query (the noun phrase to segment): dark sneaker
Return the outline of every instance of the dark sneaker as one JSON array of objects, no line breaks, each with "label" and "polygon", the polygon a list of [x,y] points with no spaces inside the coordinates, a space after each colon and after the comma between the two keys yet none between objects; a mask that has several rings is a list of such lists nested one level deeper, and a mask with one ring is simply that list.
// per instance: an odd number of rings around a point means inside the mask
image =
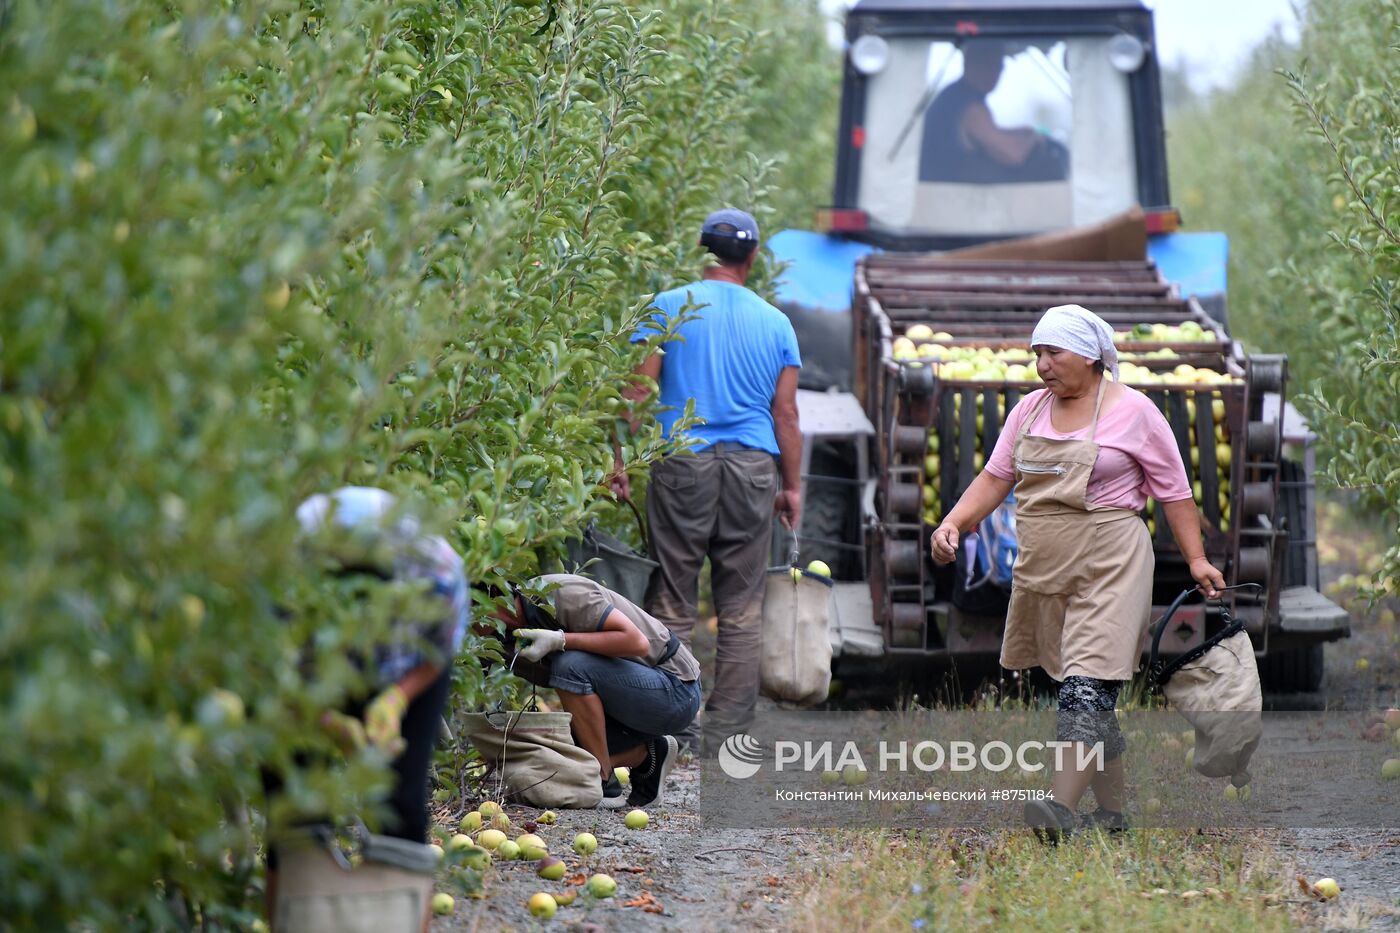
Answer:
[{"label": "dark sneaker", "polygon": [[1043,843],[1055,845],[1072,834],[1078,823],[1075,813],[1064,805],[1050,798],[1026,802],[1024,809],[1024,819]]},{"label": "dark sneaker", "polygon": [[678,744],[674,736],[666,735],[654,740],[651,748],[653,759],[650,771],[644,776],[637,776],[634,771],[632,779],[632,790],[627,802],[630,807],[645,807],[653,805],[660,800],[666,777],[675,763],[678,756]]},{"label": "dark sneaker", "polygon": [[1085,817],[1082,823],[1082,827],[1087,830],[1098,829],[1109,834],[1120,834],[1130,829],[1124,813],[1098,808],[1092,813]]},{"label": "dark sneaker", "polygon": [[603,782],[603,798],[596,807],[602,809],[618,809],[627,805],[627,797],[621,784],[615,775],[610,775],[607,781]]}]

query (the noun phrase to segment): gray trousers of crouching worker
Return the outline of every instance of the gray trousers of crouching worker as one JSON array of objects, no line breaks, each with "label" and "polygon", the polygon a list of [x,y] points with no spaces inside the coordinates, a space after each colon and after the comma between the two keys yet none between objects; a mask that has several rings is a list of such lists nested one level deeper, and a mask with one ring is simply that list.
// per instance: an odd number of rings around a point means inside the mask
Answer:
[{"label": "gray trousers of crouching worker", "polygon": [[[705,708],[708,713],[746,714],[754,708],[758,694],[762,626],[762,607],[772,531],[773,507],[780,486],[775,458],[767,452],[723,442],[695,453],[674,455],[653,465],[647,495],[647,511],[653,557],[661,566],[653,581],[646,608],[689,646],[697,619],[698,579],[705,557],[710,558],[712,594],[719,623],[713,688]],[[681,738],[693,748],[698,744],[698,729],[694,724]]]}]

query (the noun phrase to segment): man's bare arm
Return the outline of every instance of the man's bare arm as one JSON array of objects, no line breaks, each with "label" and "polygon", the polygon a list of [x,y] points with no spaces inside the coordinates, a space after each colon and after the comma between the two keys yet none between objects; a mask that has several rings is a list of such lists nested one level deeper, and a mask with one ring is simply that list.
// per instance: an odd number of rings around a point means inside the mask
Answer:
[{"label": "man's bare arm", "polygon": [[794,531],[798,524],[801,508],[801,473],[802,439],[796,396],[799,369],[791,366],[783,369],[779,376],[771,409],[779,452],[779,464],[782,489],[775,501],[775,511],[785,526]]},{"label": "man's bare arm", "polygon": [[961,120],[961,129],[976,142],[996,161],[1005,165],[1015,166],[1024,164],[1032,151],[1040,142],[1039,134],[1029,128],[1006,129],[997,125],[985,104],[975,104],[967,108]]}]

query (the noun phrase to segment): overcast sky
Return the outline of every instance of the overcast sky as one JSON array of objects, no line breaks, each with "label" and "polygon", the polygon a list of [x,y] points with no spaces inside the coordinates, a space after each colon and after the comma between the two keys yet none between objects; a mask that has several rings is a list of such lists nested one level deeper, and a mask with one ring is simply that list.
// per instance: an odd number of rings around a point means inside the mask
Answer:
[{"label": "overcast sky", "polygon": [[1186,64],[1195,89],[1202,90],[1228,83],[1251,49],[1277,29],[1289,40],[1297,40],[1298,22],[1291,0],[1147,0],[1153,9],[1160,62],[1166,65]]},{"label": "overcast sky", "polygon": [[[1200,91],[1228,83],[1254,46],[1277,29],[1288,39],[1296,39],[1298,21],[1294,9],[1295,0],[1145,0],[1153,8],[1160,63],[1167,65],[1187,64],[1194,88]],[[839,17],[841,10],[852,5],[854,0],[822,0],[824,7]],[[836,29],[836,40],[840,41],[841,33]]]}]

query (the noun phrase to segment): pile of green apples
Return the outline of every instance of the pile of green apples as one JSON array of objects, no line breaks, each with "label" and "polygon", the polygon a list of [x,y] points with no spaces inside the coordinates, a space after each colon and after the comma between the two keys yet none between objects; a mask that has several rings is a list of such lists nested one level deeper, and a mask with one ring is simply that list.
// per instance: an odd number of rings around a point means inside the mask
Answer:
[{"label": "pile of green apples", "polygon": [[[932,367],[936,376],[944,381],[1005,384],[1037,384],[1042,381],[1036,369],[1034,354],[1026,347],[995,347],[988,345],[953,344],[956,338],[946,331],[935,332],[929,325],[913,324],[891,343],[891,357],[907,368]],[[1183,363],[1170,370],[1157,371],[1137,361],[1178,359],[1177,351],[1164,347],[1156,350],[1126,354],[1120,358],[1120,381],[1129,385],[1207,385],[1228,384],[1241,381],[1228,373]],[[1199,343],[1213,342],[1214,338],[1196,323],[1189,321],[1181,325],[1138,324],[1131,331],[1115,332],[1115,342],[1146,340],[1161,342]]]},{"label": "pile of green apples", "polygon": [[[1204,491],[1200,476],[1200,448],[1196,438],[1197,404],[1209,404],[1214,426],[1213,436],[1221,530],[1228,529],[1231,521],[1231,468],[1233,457],[1230,432],[1226,420],[1226,405],[1218,392],[1196,391],[1187,396],[1186,407],[1189,425],[1187,433],[1191,440],[1189,475],[1195,478],[1192,483],[1193,496],[1198,507],[1204,507]],[[942,439],[936,429],[929,432],[924,464],[922,521],[935,527],[942,520],[941,473]],[[972,397],[978,408],[975,419],[976,431],[974,439],[973,472],[981,472],[990,451],[984,450],[983,436],[985,396],[979,394]],[[953,434],[949,439],[950,449],[956,457],[958,435],[961,423],[962,394],[954,394]],[[1154,500],[1148,499],[1146,514],[1149,531],[1155,536],[1158,510]],[[998,422],[1004,424],[1007,414],[1005,397],[998,394],[996,398]]]}]

